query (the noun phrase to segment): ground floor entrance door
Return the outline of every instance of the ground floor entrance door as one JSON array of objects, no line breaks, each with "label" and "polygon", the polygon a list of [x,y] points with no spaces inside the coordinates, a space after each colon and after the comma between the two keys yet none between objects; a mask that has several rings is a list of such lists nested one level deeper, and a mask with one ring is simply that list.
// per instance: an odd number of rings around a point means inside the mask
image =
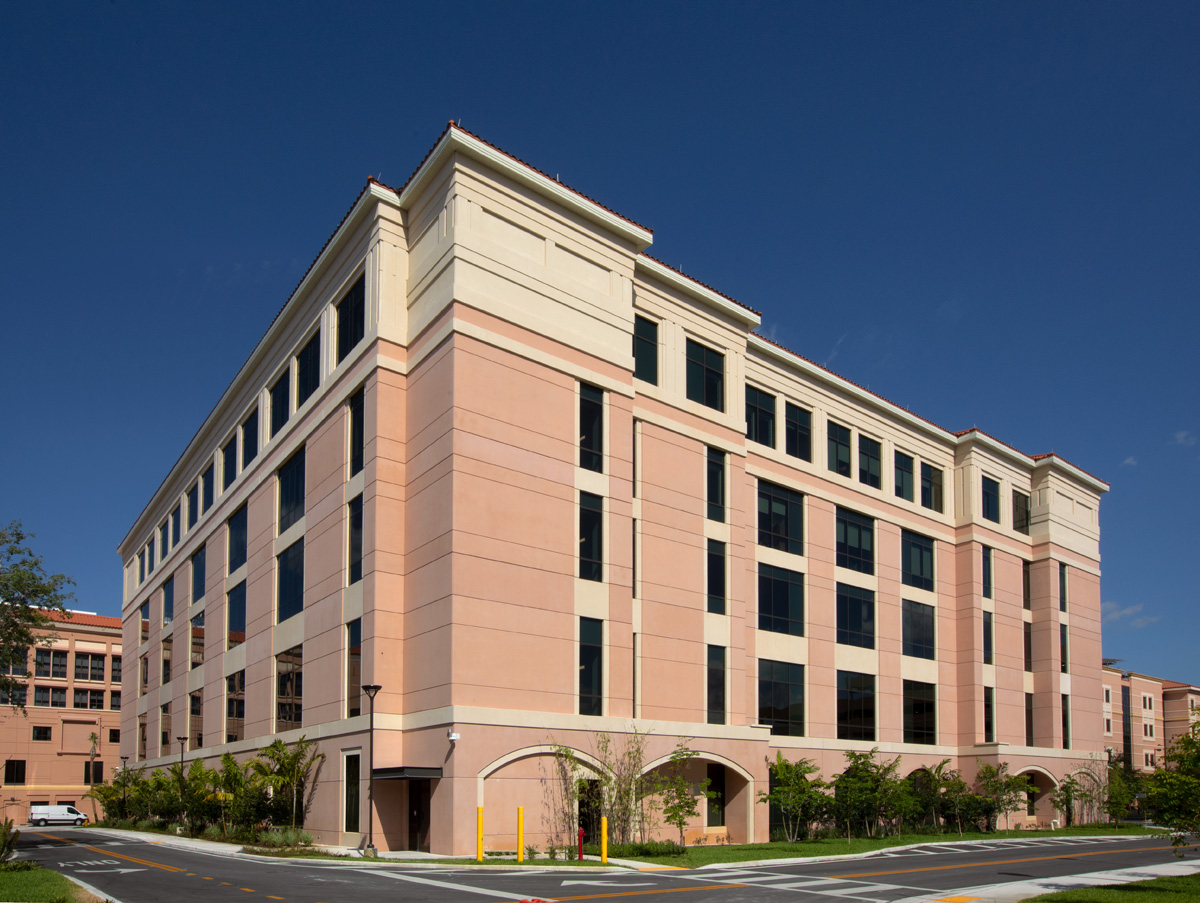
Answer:
[{"label": "ground floor entrance door", "polygon": [[408,832],[408,850],[426,852],[430,851],[429,841],[431,786],[433,782],[429,779],[409,779],[408,784],[408,807],[409,811]]}]

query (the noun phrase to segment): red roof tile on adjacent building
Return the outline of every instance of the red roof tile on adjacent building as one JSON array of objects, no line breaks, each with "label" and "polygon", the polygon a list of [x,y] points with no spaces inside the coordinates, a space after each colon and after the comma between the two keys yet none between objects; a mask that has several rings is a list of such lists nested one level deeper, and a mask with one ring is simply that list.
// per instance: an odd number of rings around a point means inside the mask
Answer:
[{"label": "red roof tile on adjacent building", "polygon": [[666,268],[705,289],[761,317],[761,312],[743,303],[721,291],[711,286],[649,254],[643,252],[639,255]]},{"label": "red roof tile on adjacent building", "polygon": [[62,612],[54,611],[46,612],[54,621],[88,627],[102,627],[120,629],[122,625],[121,619],[116,617],[95,615],[90,613],[71,611]]}]

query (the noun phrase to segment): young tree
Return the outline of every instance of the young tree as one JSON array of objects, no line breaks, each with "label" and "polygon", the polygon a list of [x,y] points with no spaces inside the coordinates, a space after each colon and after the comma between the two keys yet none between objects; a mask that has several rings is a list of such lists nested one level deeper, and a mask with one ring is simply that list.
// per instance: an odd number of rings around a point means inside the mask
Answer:
[{"label": "young tree", "polygon": [[1145,778],[1147,802],[1158,822],[1172,831],[1176,855],[1182,857],[1182,847],[1186,845],[1188,834],[1200,833],[1200,722],[1192,724],[1189,732],[1178,736],[1166,751],[1163,766]]},{"label": "young tree", "polygon": [[325,754],[313,750],[317,742],[302,736],[290,746],[278,738],[260,752],[250,763],[254,774],[262,783],[269,787],[277,799],[285,800],[290,804],[291,828],[296,828],[298,813],[302,827],[307,806],[300,806],[312,771],[324,761]]},{"label": "young tree", "polygon": [[1025,805],[1030,786],[1028,777],[1024,775],[1009,775],[1008,770],[1008,763],[1000,763],[997,767],[977,760],[978,770],[976,779],[982,794],[990,800],[995,807],[996,816],[1004,815],[1007,833],[1009,829],[1009,814]]},{"label": "young tree", "polygon": [[53,638],[50,629],[54,623],[47,612],[53,611],[62,612],[74,595],[66,588],[74,584],[73,579],[61,574],[46,574],[41,556],[32,550],[30,543],[34,536],[25,532],[18,520],[0,527],[0,696],[25,711],[18,692],[26,686],[28,648],[38,645],[48,645]]},{"label": "young tree", "polygon": [[873,748],[868,754],[846,750],[847,768],[833,780],[834,796],[834,809],[839,819],[844,822],[849,843],[853,825],[861,823],[865,835],[871,837],[877,834],[885,817],[892,817],[891,808],[898,792],[900,780],[897,776],[900,756],[882,762],[875,759],[879,749]]},{"label": "young tree", "polygon": [[708,789],[710,781],[707,777],[697,783],[695,791],[685,775],[689,762],[699,754],[687,747],[688,738],[681,737],[665,766],[661,770],[656,786],[664,821],[678,829],[681,847],[685,845],[685,828],[698,814],[698,800],[702,798],[711,799],[717,795]]},{"label": "young tree", "polygon": [[1140,776],[1132,772],[1127,766],[1122,755],[1116,755],[1109,762],[1107,772],[1107,782],[1101,807],[1113,822],[1125,818],[1141,789]]},{"label": "young tree", "polygon": [[941,778],[941,794],[938,802],[939,812],[944,819],[948,820],[952,819],[957,826],[960,838],[963,834],[963,818],[968,815],[972,808],[971,801],[973,794],[970,787],[965,781],[958,770],[950,769],[943,772]]},{"label": "young tree", "polygon": [[597,733],[595,739],[596,755],[600,765],[599,781],[601,794],[601,812],[607,819],[612,842],[621,844],[633,842],[635,831],[642,819],[643,801],[650,790],[650,783],[644,773],[646,736],[634,726],[630,733],[621,735],[618,741],[606,733]]},{"label": "young tree", "polygon": [[807,758],[801,758],[792,764],[783,757],[782,751],[778,751],[776,761],[769,762],[770,778],[770,791],[758,793],[758,801],[776,806],[782,813],[786,837],[789,842],[794,842],[808,835],[811,823],[824,817],[829,803],[827,793],[828,783],[819,778],[809,778],[820,770],[818,766]]},{"label": "young tree", "polygon": [[[88,777],[89,792],[86,795],[91,798],[93,811],[93,824],[98,820],[96,808],[96,796],[90,791],[94,790],[94,765],[96,757],[98,753],[99,737],[97,733],[93,732],[89,734],[90,747],[89,752]],[[108,812],[106,807],[106,817]]]}]

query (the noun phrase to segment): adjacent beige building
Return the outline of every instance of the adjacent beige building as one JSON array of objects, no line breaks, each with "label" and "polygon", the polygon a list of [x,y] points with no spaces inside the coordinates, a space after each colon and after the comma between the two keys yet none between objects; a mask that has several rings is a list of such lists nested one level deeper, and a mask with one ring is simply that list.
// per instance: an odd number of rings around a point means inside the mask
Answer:
[{"label": "adjacent beige building", "polygon": [[[663,763],[681,736],[699,753],[691,776],[711,778],[721,800],[702,809],[689,835],[766,840],[768,808],[754,801],[776,751],[813,758],[832,777],[850,749],[902,756],[905,774],[946,758],[972,775],[978,761],[1006,761],[1038,782],[1029,820],[1053,818],[1046,794],[1062,776],[1103,758],[1098,508],[1107,484],[1056,455],[1027,455],[978,430],[951,433],[760,336],[759,313],[647,255],[652,232],[452,125],[401,189],[370,181],[122,542],[124,640],[138,658],[126,677],[122,751],[151,766],[172,761],[172,738],[186,729],[191,756],[248,755],[274,738],[316,737],[325,756],[307,825],[326,843],[360,844],[366,831],[367,771],[375,775],[374,839],[379,848],[472,852],[477,807],[483,806],[486,847],[515,849],[516,806],[524,806],[527,843],[549,841],[546,783],[553,745],[567,745],[594,767],[597,732],[648,734],[647,769]],[[374,763],[367,762],[370,707],[359,685],[382,686],[374,703]]]},{"label": "adjacent beige building", "polygon": [[1103,710],[1105,746],[1112,754],[1123,756],[1134,771],[1154,771],[1163,764],[1164,755],[1176,738],[1188,732],[1200,716],[1200,687],[1119,669],[1114,662],[1105,662],[1103,669]]}]

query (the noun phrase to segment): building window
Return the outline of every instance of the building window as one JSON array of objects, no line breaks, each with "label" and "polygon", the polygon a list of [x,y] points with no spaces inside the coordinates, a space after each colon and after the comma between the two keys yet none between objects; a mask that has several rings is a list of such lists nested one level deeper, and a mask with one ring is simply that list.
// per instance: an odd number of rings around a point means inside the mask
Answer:
[{"label": "building window", "polygon": [[202,512],[207,512],[212,505],[214,500],[215,482],[215,464],[210,462],[208,466],[203,473],[201,479]]},{"label": "building window", "polygon": [[190,530],[196,525],[199,517],[199,482],[191,486],[187,493],[186,499],[187,515],[187,529]]},{"label": "building window", "polygon": [[686,394],[688,399],[719,411],[724,411],[723,389],[724,369],[724,355],[717,351],[689,338],[686,344]]},{"label": "building window", "polygon": [[[121,707],[121,692],[114,690],[110,692],[110,709],[114,711],[119,711]],[[109,741],[113,743],[118,741]]]},{"label": "building window", "polygon": [[363,572],[363,497],[361,494],[348,502],[348,585],[352,585],[362,580]]},{"label": "building window", "polygon": [[147,575],[152,574],[154,570],[156,562],[155,559],[155,542],[152,536],[147,543],[146,549],[147,571]]},{"label": "building window", "polygon": [[879,442],[859,434],[859,478],[860,482],[877,489],[882,486],[881,471],[881,446]]},{"label": "building window", "polygon": [[759,707],[758,723],[770,726],[772,735],[795,736],[805,736],[804,693],[804,665],[760,659],[758,663],[759,675],[758,687]]},{"label": "building window", "polygon": [[725,647],[716,645],[707,645],[707,724],[726,724],[725,699]]},{"label": "building window", "polygon": [[32,731],[32,740],[38,742],[51,741],[52,737],[52,730],[50,726],[33,726]]},{"label": "building window", "polygon": [[6,759],[4,769],[4,785],[24,785],[26,782],[26,764],[25,760],[13,759]]},{"label": "building window", "polygon": [[726,609],[726,566],[725,543],[717,540],[709,539],[707,543],[707,612],[718,614],[724,614]]},{"label": "building window", "polygon": [[48,687],[34,686],[34,707],[49,707],[50,703],[50,695]]},{"label": "building window", "polygon": [[894,454],[895,488],[895,496],[911,502],[914,498],[914,480],[913,469],[914,461],[912,457],[897,450]]},{"label": "building window", "polygon": [[201,690],[189,694],[189,749],[196,750],[203,747],[203,698]]},{"label": "building window", "polygon": [[1062,732],[1062,749],[1071,749],[1070,704],[1070,697],[1066,694],[1061,694]]},{"label": "building window", "polygon": [[279,497],[279,520],[278,533],[281,535],[305,516],[305,477],[306,459],[305,448],[301,447],[278,471]]},{"label": "building window", "polygon": [[1033,672],[1032,633],[1032,624],[1029,622],[1024,622],[1023,627],[1023,651],[1024,671],[1029,672]]},{"label": "building window", "polygon": [[360,822],[360,755],[356,753],[345,755],[344,798],[344,831],[348,833],[358,833]]},{"label": "building window", "polygon": [[1022,595],[1023,607],[1026,611],[1031,609],[1031,563],[1025,560],[1022,564]]},{"label": "building window", "polygon": [[241,426],[242,440],[242,467],[244,468],[257,456],[259,437],[259,420],[257,407],[246,419]]},{"label": "building window", "polygon": [[52,667],[51,676],[55,678],[67,678],[67,670],[68,652],[65,650],[54,650],[52,653]]},{"label": "building window", "polygon": [[149,685],[149,654],[143,654],[140,658],[139,691],[139,696],[145,695],[148,691]]},{"label": "building window", "polygon": [[635,364],[634,377],[654,385],[658,385],[658,323],[640,316],[635,316],[633,340],[633,353]]},{"label": "building window", "polygon": [[982,546],[981,550],[982,554],[981,570],[982,584],[982,596],[989,599],[993,598],[993,550],[987,546]]},{"label": "building window", "polygon": [[302,536],[298,541],[287,548],[277,558],[277,588],[278,622],[281,623],[302,611],[304,606],[304,540]]},{"label": "building window", "polygon": [[351,288],[336,305],[337,335],[337,363],[340,364],[363,338],[365,333],[365,276],[360,276]]},{"label": "building window", "polygon": [[144,761],[147,758],[148,734],[147,713],[143,713],[138,716],[138,745],[137,758]]},{"label": "building window", "polygon": [[8,705],[25,707],[27,700],[27,687],[23,686],[16,686],[8,690],[0,689],[0,706]]},{"label": "building window", "polygon": [[171,754],[172,723],[169,703],[160,706],[160,718],[159,722],[160,732],[160,755],[166,756]]},{"label": "building window", "polygon": [[579,383],[579,466],[584,469],[599,473],[603,473],[603,445],[604,393],[600,389],[585,383]]},{"label": "building window", "polygon": [[229,489],[237,475],[237,437],[236,432],[222,448],[222,490]]},{"label": "building window", "polygon": [[921,505],[926,508],[940,513],[943,509],[942,484],[942,471],[922,462],[921,467]]},{"label": "building window", "polygon": [[804,637],[804,595],[803,574],[769,565],[760,563],[758,578],[758,629]]},{"label": "building window", "polygon": [[171,545],[173,549],[179,542],[182,532],[182,508],[177,504],[170,514],[171,532]]},{"label": "building window", "polygon": [[232,574],[245,564],[247,559],[247,549],[248,523],[247,507],[244,503],[227,521],[228,556],[228,573]]},{"label": "building window", "polygon": [[997,481],[987,477],[982,477],[982,516],[986,519],[996,523],[1000,523],[1000,485]]},{"label": "building window", "polygon": [[935,585],[933,546],[933,539],[907,531],[902,531],[902,581],[905,585],[932,591]]},{"label": "building window", "polygon": [[206,590],[206,546],[201,545],[190,558],[191,568],[191,601],[193,605],[204,598]]},{"label": "building window", "polygon": [[581,616],[579,626],[580,635],[579,648],[579,710],[581,715],[598,716],[603,715],[603,621]]},{"label": "building window", "polygon": [[77,653],[75,657],[75,664],[74,677],[76,681],[104,681],[106,656],[102,654]]},{"label": "building window", "polygon": [[140,643],[147,643],[149,636],[149,600],[143,602],[139,609],[140,619]]},{"label": "building window", "polygon": [[138,581],[139,585],[145,580],[146,574],[146,553],[145,548],[139,551],[138,559],[139,565],[139,574]]},{"label": "building window", "polygon": [[785,452],[789,455],[807,461],[811,461],[811,415],[809,411],[790,403],[785,403]]},{"label": "building window", "polygon": [[35,677],[50,677],[51,657],[49,649],[41,648],[35,649]]},{"label": "building window", "polygon": [[827,465],[829,470],[846,477],[851,477],[851,432],[849,428],[840,425],[831,420],[827,424]]},{"label": "building window", "polygon": [[346,693],[347,717],[356,717],[362,713],[361,667],[362,653],[362,641],[361,618],[356,618],[346,624],[347,649],[347,676]]},{"label": "building window", "polygon": [[1065,624],[1060,624],[1060,661],[1061,673],[1065,674],[1069,673],[1068,636],[1068,626]]},{"label": "building window", "polygon": [[746,411],[746,439],[774,448],[775,444],[775,396],[757,388],[747,384],[745,397]]},{"label": "building window", "polygon": [[227,594],[227,648],[231,649],[244,643],[246,635],[246,582],[242,581]]},{"label": "building window", "polygon": [[603,501],[600,496],[581,491],[579,514],[579,577],[586,580],[603,581],[603,560]]},{"label": "building window", "polygon": [[173,649],[173,639],[164,636],[161,642],[161,681],[163,685],[171,682]]},{"label": "building window", "polygon": [[169,542],[169,536],[168,521],[164,521],[159,527],[160,543],[160,554],[162,559],[166,558],[170,549]]},{"label": "building window", "polygon": [[111,659],[110,672],[110,682],[120,684],[122,677],[122,656],[118,655],[113,655]]},{"label": "building window", "polygon": [[838,583],[837,588],[836,604],[837,630],[837,643],[871,649],[875,648],[875,603],[873,591]]},{"label": "building window", "polygon": [[908,743],[932,745],[936,743],[936,688],[935,684],[909,680],[903,680],[903,720],[904,742]]},{"label": "building window", "polygon": [[191,619],[190,632],[191,649],[190,654],[190,668],[195,669],[204,663],[205,626],[205,613],[201,612]]},{"label": "building window", "polygon": [[269,392],[270,400],[270,435],[272,439],[286,424],[290,416],[290,380],[291,374],[289,366],[280,376],[270,388]]},{"label": "building window", "polygon": [[931,660],[935,659],[936,652],[935,635],[935,607],[910,600],[902,600],[902,650],[904,655]]},{"label": "building window", "polygon": [[88,690],[75,689],[73,693],[73,708],[80,709],[88,709]]},{"label": "building window", "polygon": [[710,447],[707,450],[706,479],[707,505],[707,518],[719,522],[725,522],[725,466],[726,456],[724,452]]},{"label": "building window", "polygon": [[837,671],[837,738],[841,740],[875,741],[875,677],[871,675],[846,671]]},{"label": "building window", "polygon": [[1013,489],[1012,493],[1013,525],[1015,532],[1029,535],[1030,529],[1030,496]]},{"label": "building window", "polygon": [[173,624],[174,608],[174,579],[172,575],[162,586],[162,623],[164,628]]},{"label": "building window", "polygon": [[707,811],[706,826],[710,828],[725,826],[726,822],[725,812],[726,800],[725,765],[718,763],[708,763],[706,769],[706,776],[708,780],[708,792],[713,794],[707,801]]},{"label": "building window", "polygon": [[982,643],[983,659],[983,664],[988,665],[994,664],[994,654],[993,650],[994,638],[994,617],[992,612],[988,611],[982,611],[983,629]]},{"label": "building window", "polygon": [[1059,593],[1060,611],[1067,612],[1068,600],[1068,565],[1061,563],[1059,565]]},{"label": "building window", "polygon": [[984,687],[984,743],[995,743],[995,712],[994,691],[994,687]]},{"label": "building window", "polygon": [[301,728],[303,719],[303,657],[302,646],[298,645],[276,656],[277,669],[276,676],[276,733]]},{"label": "building window", "polygon": [[297,370],[297,408],[303,405],[309,397],[313,395],[320,385],[320,331],[318,330],[305,345],[296,356]]},{"label": "building window", "polygon": [[245,671],[241,670],[226,677],[226,718],[225,743],[235,742],[244,739],[245,704]]},{"label": "building window", "polygon": [[348,400],[349,432],[349,451],[350,477],[354,476],[363,470],[365,453],[365,390],[361,388],[350,396]]},{"label": "building window", "polygon": [[804,554],[803,535],[803,495],[775,484],[758,480],[758,544],[799,555]]},{"label": "building window", "polygon": [[870,575],[874,574],[873,519],[838,507],[836,513],[836,565]]},{"label": "building window", "polygon": [[[1032,747],[1035,745],[1034,740],[1034,697],[1032,693],[1025,693],[1025,746]],[[1111,731],[1111,721],[1108,721],[1108,730]]]}]

